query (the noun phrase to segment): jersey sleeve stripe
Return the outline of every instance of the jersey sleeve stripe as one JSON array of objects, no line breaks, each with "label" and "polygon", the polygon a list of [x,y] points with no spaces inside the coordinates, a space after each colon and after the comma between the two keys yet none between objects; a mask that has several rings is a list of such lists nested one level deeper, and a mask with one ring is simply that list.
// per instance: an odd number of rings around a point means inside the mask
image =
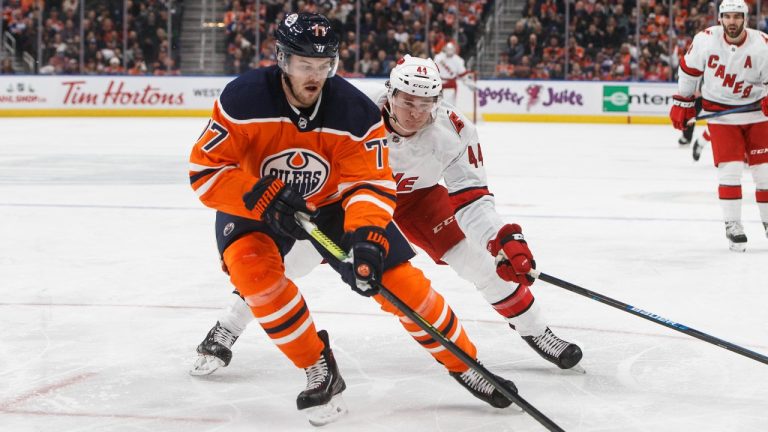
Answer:
[{"label": "jersey sleeve stripe", "polygon": [[194,184],[195,183],[202,178],[207,176],[219,170],[217,169],[206,169],[201,171],[200,171],[190,175],[190,184]]},{"label": "jersey sleeve stripe", "polygon": [[485,196],[493,196],[486,187],[473,187],[460,190],[449,194],[450,201],[454,207],[454,211],[457,212],[472,203]]},{"label": "jersey sleeve stripe", "polygon": [[685,60],[685,56],[684,56],[680,58],[680,69],[685,73],[693,77],[699,77],[703,75],[703,71],[690,67],[686,64]]},{"label": "jersey sleeve stripe", "polygon": [[[339,186],[342,191],[342,200],[346,200],[352,195],[362,190],[367,190],[388,199],[392,201],[396,201],[396,194],[387,193],[376,186],[384,187],[388,189],[394,190],[396,184],[392,181],[369,181],[371,182],[359,183],[354,183],[354,186],[342,189],[343,184]],[[345,185],[353,185],[348,183]]]},{"label": "jersey sleeve stripe", "polygon": [[198,197],[202,197],[214,184],[219,177],[225,172],[236,167],[232,166],[225,166],[219,170],[201,185],[195,188],[193,187]]},{"label": "jersey sleeve stripe", "polygon": [[380,200],[375,197],[365,194],[361,194],[353,197],[344,205],[344,209],[346,210],[352,205],[356,203],[363,202],[367,202],[373,204],[387,212],[392,217],[394,213],[394,207]]},{"label": "jersey sleeve stripe", "polygon": [[208,169],[217,169],[222,168],[228,165],[229,164],[223,164],[215,166],[208,165],[204,165],[193,163],[189,163],[189,170],[193,172],[196,172]]}]

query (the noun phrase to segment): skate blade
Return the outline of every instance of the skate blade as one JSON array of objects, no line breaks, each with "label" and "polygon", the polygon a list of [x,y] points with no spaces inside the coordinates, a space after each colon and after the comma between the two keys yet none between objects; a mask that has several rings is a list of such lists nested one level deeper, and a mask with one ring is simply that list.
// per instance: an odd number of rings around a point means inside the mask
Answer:
[{"label": "skate blade", "polygon": [[224,366],[224,362],[220,359],[214,356],[208,355],[199,355],[195,363],[189,371],[189,374],[193,376],[203,376],[211,374],[219,368]]},{"label": "skate blade", "polygon": [[703,149],[701,145],[700,145],[697,140],[694,144],[692,153],[692,157],[694,161],[698,161],[700,159],[701,153]]},{"label": "skate blade", "polygon": [[746,251],[746,243],[735,243],[731,242],[729,246],[729,250],[736,252],[742,252],[742,253]]},{"label": "skate blade", "polygon": [[568,369],[564,369],[564,371],[566,371],[578,374],[586,374],[586,370],[580,365],[582,364],[577,364],[572,367]]},{"label": "skate blade", "polygon": [[337,420],[348,412],[347,407],[340,393],[333,396],[331,400],[326,404],[307,408],[303,410],[310,424],[314,426],[322,426]]}]

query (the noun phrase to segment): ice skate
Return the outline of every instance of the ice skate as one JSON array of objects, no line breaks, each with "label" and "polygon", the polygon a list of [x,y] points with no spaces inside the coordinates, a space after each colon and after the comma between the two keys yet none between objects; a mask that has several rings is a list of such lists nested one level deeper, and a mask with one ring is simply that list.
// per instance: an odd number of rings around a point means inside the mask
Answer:
[{"label": "ice skate", "polygon": [[746,252],[747,237],[744,232],[744,230],[741,222],[735,221],[725,221],[726,229],[726,236],[729,241],[729,247],[731,251],[740,252]]},{"label": "ice skate", "polygon": [[[456,372],[450,372],[451,376],[476,397],[486,402],[496,408],[505,408],[511,405],[512,401],[505,396],[498,390],[492,384],[472,368],[462,373]],[[517,389],[513,382],[494,375],[493,376],[511,391],[517,394]]]},{"label": "ice skate", "polygon": [[768,222],[763,222],[763,224],[765,232],[766,238],[768,238]]},{"label": "ice skate", "polygon": [[570,369],[576,372],[585,373],[584,369],[578,365],[582,357],[582,352],[579,346],[564,340],[558,337],[547,327],[541,335],[537,336],[521,336],[531,348],[538,353],[541,357],[562,369]]},{"label": "ice skate", "polygon": [[678,140],[678,144],[682,146],[687,145],[690,143],[690,140],[685,137],[686,136],[681,136]]},{"label": "ice skate", "polygon": [[214,326],[208,333],[205,339],[198,345],[197,350],[199,355],[195,363],[188,373],[194,376],[208,375],[221,367],[225,367],[230,363],[232,356],[231,347],[238,337],[224,327],[218,322]]},{"label": "ice skate", "polygon": [[307,380],[307,387],[297,396],[297,408],[305,414],[312,426],[321,426],[335,421],[348,411],[341,394],[346,388],[345,383],[339,372],[334,356],[330,347],[328,335],[324,329],[317,333],[325,345],[319,360],[311,366],[305,369]]},{"label": "ice skate", "polygon": [[694,141],[692,148],[692,157],[694,161],[698,161],[699,160],[704,147],[701,143],[699,138],[698,139]]}]

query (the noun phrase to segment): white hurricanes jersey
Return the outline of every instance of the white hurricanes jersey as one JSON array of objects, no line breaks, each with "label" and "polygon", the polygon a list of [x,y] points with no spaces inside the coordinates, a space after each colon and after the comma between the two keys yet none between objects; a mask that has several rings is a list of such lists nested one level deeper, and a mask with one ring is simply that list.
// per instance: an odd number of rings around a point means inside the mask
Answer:
[{"label": "white hurricanes jersey", "polygon": [[[757,102],[765,96],[768,82],[768,35],[753,29],[746,29],[746,38],[741,45],[730,45],[726,40],[722,26],[713,26],[697,34],[687,52],[681,60],[679,78],[679,93],[684,96],[692,96],[700,80],[703,108],[704,113],[720,111]],[[767,120],[758,107],[755,111],[724,116],[709,120],[714,124],[747,124]]]},{"label": "white hurricanes jersey", "polygon": [[446,80],[455,79],[465,75],[467,71],[465,65],[465,60],[456,54],[449,56],[441,52],[434,57],[434,61],[438,67],[441,79]]},{"label": "white hurricanes jersey", "polygon": [[[441,182],[446,187],[456,210],[457,219],[462,229],[468,237],[485,248],[488,241],[495,237],[498,231],[504,224],[496,212],[494,200],[488,189],[482,150],[475,125],[454,107],[442,100],[434,122],[408,138],[388,130],[389,163],[396,181],[398,194],[406,194],[413,191],[434,186]],[[386,101],[386,94],[378,99],[378,105],[383,108]]]}]

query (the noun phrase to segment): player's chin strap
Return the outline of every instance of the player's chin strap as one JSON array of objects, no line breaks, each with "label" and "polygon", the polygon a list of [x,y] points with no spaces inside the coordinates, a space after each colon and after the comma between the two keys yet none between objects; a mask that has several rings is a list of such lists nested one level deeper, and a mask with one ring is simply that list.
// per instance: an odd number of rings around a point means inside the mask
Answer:
[{"label": "player's chin strap", "polygon": [[[501,382],[482,365],[466,353],[432,325],[407,305],[378,281],[372,279],[371,283],[376,285],[379,289],[379,294],[387,300],[424,331],[464,363],[468,368],[472,369],[493,385],[499,392],[512,401],[550,431],[564,431],[564,430],[516,393],[508,388]],[[296,212],[296,220],[309,235],[314,244],[324,249],[341,262],[348,262],[349,258],[347,254],[315,225],[306,213]]]},{"label": "player's chin strap", "polygon": [[528,275],[564,289],[608,305],[618,309],[699,339],[768,365],[768,356],[755,352],[721,339],[715,337],[650,312],[586,289],[536,270],[532,268]]}]

